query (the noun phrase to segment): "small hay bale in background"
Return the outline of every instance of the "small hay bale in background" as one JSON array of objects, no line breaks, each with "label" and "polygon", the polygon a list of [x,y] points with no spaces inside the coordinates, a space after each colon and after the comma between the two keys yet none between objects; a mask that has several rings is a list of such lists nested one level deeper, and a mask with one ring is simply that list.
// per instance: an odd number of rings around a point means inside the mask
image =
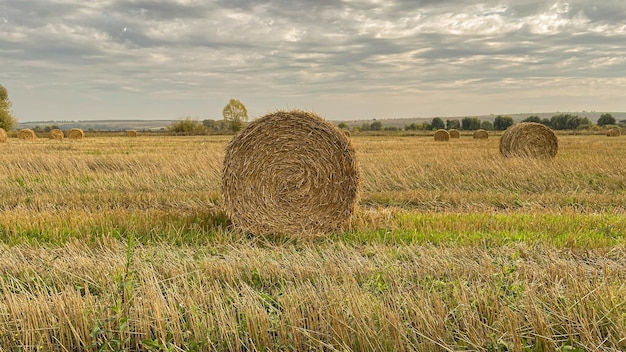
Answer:
[{"label": "small hay bale in background", "polygon": [[621,130],[618,128],[612,128],[607,131],[607,136],[612,137],[617,137],[621,136]]},{"label": "small hay bale in background", "polygon": [[128,130],[127,132],[127,136],[130,137],[137,137],[137,132],[134,130]]},{"label": "small hay bale in background", "polygon": [[450,138],[460,138],[460,133],[459,131],[455,129],[452,129],[448,131]]},{"label": "small hay bale in background", "polygon": [[434,135],[434,140],[437,141],[449,141],[450,137],[449,133],[447,130],[443,129],[440,129],[436,131]]},{"label": "small hay bale in background", "polygon": [[0,128],[0,143],[5,143],[7,140],[7,135],[6,131],[2,128]]},{"label": "small hay bale in background", "polygon": [[37,137],[34,131],[30,129],[23,129],[19,131],[17,135],[18,139],[25,140],[33,140],[37,138]]},{"label": "small hay bale in background", "polygon": [[558,151],[558,140],[554,132],[543,124],[531,122],[522,122],[509,127],[503,134],[500,140],[500,151],[503,156],[507,157],[514,156],[521,157],[544,158],[551,158],[555,157]]},{"label": "small hay bale in background", "polygon": [[354,212],[359,178],[355,152],[348,138],[332,124],[314,113],[297,110],[272,112],[253,121],[229,142],[226,148],[222,174],[222,189],[226,211],[234,225],[241,230],[256,234],[277,234],[281,233],[304,234],[333,232],[344,226]]},{"label": "small hay bale in background", "polygon": [[342,130],[343,134],[347,137],[351,137],[351,132],[348,130]]},{"label": "small hay bale in background", "polygon": [[64,133],[59,129],[55,129],[57,128],[53,129],[49,132],[49,139],[59,140],[63,140],[64,138]]},{"label": "small hay bale in background", "polygon": [[489,135],[487,131],[483,129],[479,129],[474,132],[473,137],[475,139],[488,139],[489,137]]},{"label": "small hay bale in background", "polygon": [[78,128],[72,128],[67,134],[67,138],[70,139],[75,140],[79,140],[84,138],[84,133],[82,129]]}]

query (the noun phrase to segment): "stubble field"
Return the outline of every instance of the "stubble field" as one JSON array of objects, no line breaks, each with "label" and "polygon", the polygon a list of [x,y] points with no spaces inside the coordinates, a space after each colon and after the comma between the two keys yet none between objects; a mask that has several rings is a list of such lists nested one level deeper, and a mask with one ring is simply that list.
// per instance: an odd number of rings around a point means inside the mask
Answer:
[{"label": "stubble field", "polygon": [[292,350],[359,351],[624,351],[626,346],[626,137],[559,135],[559,153],[554,160],[503,159],[498,153],[498,136],[476,141],[468,136],[442,144],[429,136],[357,135],[352,137],[362,174],[357,210],[344,232],[325,235],[254,236],[234,231],[221,209],[220,172],[228,136],[178,137],[157,136],[123,137],[89,137],[81,141],[53,141],[44,138],[28,142],[11,139],[0,148],[0,350],[187,351],[195,350],[286,351]]}]

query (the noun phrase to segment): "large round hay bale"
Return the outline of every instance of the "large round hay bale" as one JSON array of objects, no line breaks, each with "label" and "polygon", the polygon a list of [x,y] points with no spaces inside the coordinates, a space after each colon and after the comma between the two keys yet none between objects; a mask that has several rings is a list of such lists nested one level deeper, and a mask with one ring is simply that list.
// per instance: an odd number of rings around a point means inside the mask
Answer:
[{"label": "large round hay bale", "polygon": [[479,129],[474,132],[473,137],[475,139],[488,139],[489,137],[489,135],[487,131],[483,129]]},{"label": "large round hay bale", "polygon": [[447,130],[443,129],[440,129],[436,131],[434,135],[434,140],[437,141],[449,141],[450,137],[450,136]]},{"label": "large round hay bale", "polygon": [[500,151],[503,156],[508,157],[513,156],[522,157],[545,158],[553,158],[558,153],[558,140],[554,132],[543,124],[531,122],[522,122],[509,127],[503,134],[500,140]]},{"label": "large round hay bale", "polygon": [[49,133],[49,139],[59,140],[63,140],[64,138],[64,133],[59,129],[52,129]]},{"label": "large round hay bale", "polygon": [[612,128],[607,131],[607,136],[612,137],[617,137],[621,136],[621,130],[618,128]]},{"label": "large round hay bale", "polygon": [[6,131],[2,128],[0,128],[0,143],[5,143],[7,140],[7,135]]},{"label": "large round hay bale", "polygon": [[356,201],[359,176],[354,149],[346,136],[332,124],[313,113],[297,110],[273,112],[255,120],[230,141],[226,148],[222,174],[222,187],[225,209],[233,224],[241,230],[256,234],[289,233],[299,234],[332,232],[341,228],[352,215]]},{"label": "large round hay bale", "polygon": [[128,130],[127,132],[127,136],[130,137],[137,137],[137,132],[134,130]]},{"label": "large round hay bale", "polygon": [[37,137],[34,131],[30,129],[23,129],[19,131],[17,135],[18,139],[25,140],[33,140],[37,138]]},{"label": "large round hay bale", "polygon": [[448,131],[450,138],[460,138],[460,133],[459,131],[455,129],[452,129]]},{"label": "large round hay bale", "polygon": [[82,129],[78,128],[72,128],[67,134],[67,138],[70,139],[75,140],[79,140],[84,138],[84,133]]}]

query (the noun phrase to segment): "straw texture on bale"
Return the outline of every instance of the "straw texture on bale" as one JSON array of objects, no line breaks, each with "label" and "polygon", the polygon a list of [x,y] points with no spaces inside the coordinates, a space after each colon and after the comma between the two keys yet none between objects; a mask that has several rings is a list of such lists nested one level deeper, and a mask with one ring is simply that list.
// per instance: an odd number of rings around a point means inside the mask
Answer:
[{"label": "straw texture on bale", "polygon": [[342,130],[343,134],[347,137],[351,137],[351,132],[348,130]]},{"label": "straw texture on bale", "polygon": [[84,133],[82,129],[78,128],[72,128],[67,134],[67,138],[70,139],[83,139],[84,137]]},{"label": "straw texture on bale", "polygon": [[473,137],[475,139],[488,139],[489,137],[489,136],[488,132],[483,129],[479,129],[474,132]]},{"label": "straw texture on bale", "polygon": [[52,129],[49,133],[49,139],[59,140],[63,140],[64,138],[64,133],[59,129]]},{"label": "straw texture on bale", "polygon": [[555,157],[558,151],[558,140],[554,132],[543,124],[531,122],[522,122],[509,127],[503,134],[500,140],[500,151],[503,156],[508,157],[512,156],[521,157],[544,158],[551,158]]},{"label": "straw texture on bale", "polygon": [[452,129],[448,131],[450,138],[460,138],[460,133],[459,131],[455,129]]},{"label": "straw texture on bale", "polygon": [[134,130],[128,130],[127,132],[127,136],[130,137],[137,137],[137,132]]},{"label": "straw texture on bale", "polygon": [[314,113],[297,110],[272,112],[252,122],[228,143],[226,147],[222,173],[222,189],[226,211],[234,225],[241,230],[256,234],[267,234],[290,233],[296,234],[325,233],[337,230],[346,224],[353,212],[357,197],[359,174],[354,150],[348,138],[336,127]]},{"label": "straw texture on bale", "polygon": [[37,137],[34,131],[30,129],[23,129],[19,131],[17,135],[18,137],[18,139],[25,140],[33,140],[37,138]]},{"label": "straw texture on bale", "polygon": [[618,128],[612,128],[607,131],[607,136],[612,137],[617,137],[621,136],[621,130]]},{"label": "straw texture on bale", "polygon": [[2,128],[0,128],[0,143],[5,143],[7,139],[7,135],[6,131]]},{"label": "straw texture on bale", "polygon": [[449,133],[447,130],[443,129],[440,129],[435,132],[434,137],[435,141],[449,141],[450,137]]}]

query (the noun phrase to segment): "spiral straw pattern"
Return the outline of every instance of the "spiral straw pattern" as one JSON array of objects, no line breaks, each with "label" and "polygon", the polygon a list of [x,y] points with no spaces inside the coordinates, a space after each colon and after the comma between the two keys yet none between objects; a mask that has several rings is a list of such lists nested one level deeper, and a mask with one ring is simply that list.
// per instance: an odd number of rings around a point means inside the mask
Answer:
[{"label": "spiral straw pattern", "polygon": [[291,233],[325,233],[339,230],[349,219],[353,212],[357,198],[359,175],[354,150],[348,138],[337,128],[314,113],[297,110],[273,112],[255,120],[230,141],[226,148],[222,174],[222,189],[226,211],[237,228],[254,234]]}]

